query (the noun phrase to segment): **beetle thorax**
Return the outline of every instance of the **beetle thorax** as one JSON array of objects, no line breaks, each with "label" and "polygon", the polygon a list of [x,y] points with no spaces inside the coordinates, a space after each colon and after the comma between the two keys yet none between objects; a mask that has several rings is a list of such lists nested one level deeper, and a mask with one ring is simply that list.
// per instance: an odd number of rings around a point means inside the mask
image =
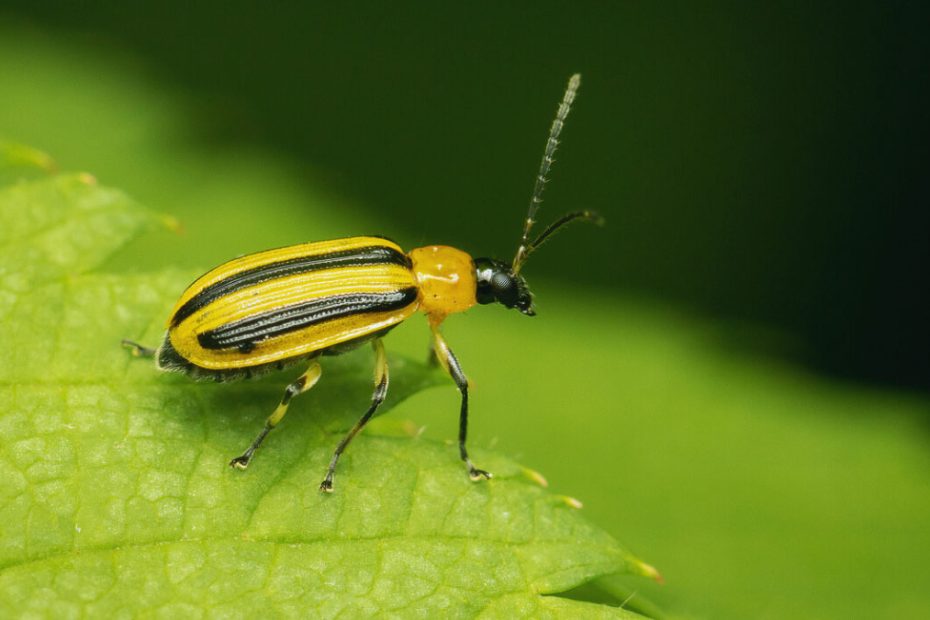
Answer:
[{"label": "beetle thorax", "polygon": [[446,315],[467,310],[476,304],[476,277],[473,259],[466,252],[447,246],[427,246],[412,250],[408,254],[412,262],[412,267],[418,282],[420,309],[435,320],[442,320]]}]

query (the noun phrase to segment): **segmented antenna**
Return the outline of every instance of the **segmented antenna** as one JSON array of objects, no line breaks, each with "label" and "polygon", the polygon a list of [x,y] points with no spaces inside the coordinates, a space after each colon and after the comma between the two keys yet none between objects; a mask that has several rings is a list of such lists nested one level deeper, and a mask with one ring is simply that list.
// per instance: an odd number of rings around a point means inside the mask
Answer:
[{"label": "segmented antenna", "polygon": [[[529,234],[535,222],[535,218],[542,200],[542,195],[547,181],[546,177],[553,162],[553,157],[558,146],[558,139],[563,127],[565,120],[569,113],[581,80],[581,74],[573,74],[569,81],[551,128],[535,183],[520,243],[513,261],[512,270],[515,274],[518,273],[529,252],[533,246],[529,242]],[[543,240],[547,236],[543,234]]]},{"label": "segmented antenna", "polygon": [[598,226],[603,226],[605,222],[604,218],[596,211],[588,210],[571,212],[564,215],[544,229],[545,230],[528,245],[524,253],[524,262],[528,256],[546,241],[556,232],[566,225],[576,221],[585,221],[593,223]]}]

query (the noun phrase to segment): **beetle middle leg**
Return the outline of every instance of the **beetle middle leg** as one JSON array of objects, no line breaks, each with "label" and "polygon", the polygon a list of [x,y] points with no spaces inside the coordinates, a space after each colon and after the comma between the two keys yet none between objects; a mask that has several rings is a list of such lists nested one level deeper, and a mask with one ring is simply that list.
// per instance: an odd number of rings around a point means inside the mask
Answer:
[{"label": "beetle middle leg", "polygon": [[305,373],[288,385],[278,406],[272,414],[266,421],[263,429],[243,454],[231,460],[229,466],[245,470],[249,465],[255,452],[261,445],[267,435],[283,418],[287,412],[290,402],[292,398],[305,392],[314,386],[320,378],[321,368],[318,361],[314,359]]},{"label": "beetle middle leg", "polygon": [[154,357],[157,351],[153,348],[147,347],[136,342],[126,339],[121,340],[122,345],[130,349],[133,356],[138,357]]},{"label": "beetle middle leg", "polygon": [[433,335],[434,350],[439,361],[453,379],[461,394],[461,402],[459,432],[459,447],[461,460],[465,463],[470,478],[474,481],[492,478],[492,474],[482,469],[476,468],[470,459],[466,447],[468,412],[468,381],[456,357],[445,341],[439,330],[439,325],[431,320],[430,324]]},{"label": "beetle middle leg", "polygon": [[324,480],[320,485],[320,492],[332,492],[334,474],[339,458],[348,445],[374,414],[386,396],[389,380],[387,359],[382,339],[378,338],[372,342],[376,358],[375,371],[375,386],[370,406],[364,414],[348,432],[337,447],[332,457]]}]

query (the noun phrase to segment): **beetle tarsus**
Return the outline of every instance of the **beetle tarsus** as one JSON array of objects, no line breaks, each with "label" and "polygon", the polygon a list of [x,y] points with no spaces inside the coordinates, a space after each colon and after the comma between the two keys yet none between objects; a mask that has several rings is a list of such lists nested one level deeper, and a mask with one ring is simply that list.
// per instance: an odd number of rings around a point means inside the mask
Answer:
[{"label": "beetle tarsus", "polygon": [[469,463],[468,466],[468,473],[471,480],[476,482],[482,480],[489,480],[493,478],[493,474],[489,472],[475,467]]},{"label": "beetle tarsus", "polygon": [[251,454],[244,454],[231,460],[229,464],[233,468],[241,470],[245,470],[249,466],[252,456]]},{"label": "beetle tarsus", "polygon": [[331,476],[327,476],[321,484],[319,488],[320,492],[329,493],[333,493],[333,481]]}]

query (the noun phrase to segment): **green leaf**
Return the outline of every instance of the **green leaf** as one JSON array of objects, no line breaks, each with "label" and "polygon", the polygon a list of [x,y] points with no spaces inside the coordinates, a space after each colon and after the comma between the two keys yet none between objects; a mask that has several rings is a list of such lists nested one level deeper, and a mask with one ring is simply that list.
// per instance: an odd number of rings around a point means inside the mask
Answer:
[{"label": "green leaf", "polygon": [[[626,573],[657,577],[657,573],[580,515],[568,498],[547,493],[532,473],[502,456],[474,449],[476,462],[496,473],[492,482],[471,483],[452,446],[403,434],[367,432],[357,438],[341,461],[334,495],[320,494],[316,489],[335,444],[364,409],[371,391],[372,360],[365,350],[326,361],[321,385],[293,403],[290,415],[270,437],[247,472],[230,469],[226,463],[249,443],[294,373],[233,385],[196,384],[181,376],[157,374],[150,361],[134,359],[118,345],[122,336],[156,343],[172,302],[195,274],[171,271],[117,276],[93,271],[112,253],[159,219],[119,192],[100,187],[87,175],[65,175],[17,183],[0,190],[0,308],[6,335],[0,375],[0,616],[96,616],[151,614],[166,617],[322,616],[386,614],[503,617],[562,615],[577,617],[634,617],[625,609],[552,596],[604,575]],[[385,411],[413,393],[447,380],[420,362],[391,357],[392,390]]]}]

